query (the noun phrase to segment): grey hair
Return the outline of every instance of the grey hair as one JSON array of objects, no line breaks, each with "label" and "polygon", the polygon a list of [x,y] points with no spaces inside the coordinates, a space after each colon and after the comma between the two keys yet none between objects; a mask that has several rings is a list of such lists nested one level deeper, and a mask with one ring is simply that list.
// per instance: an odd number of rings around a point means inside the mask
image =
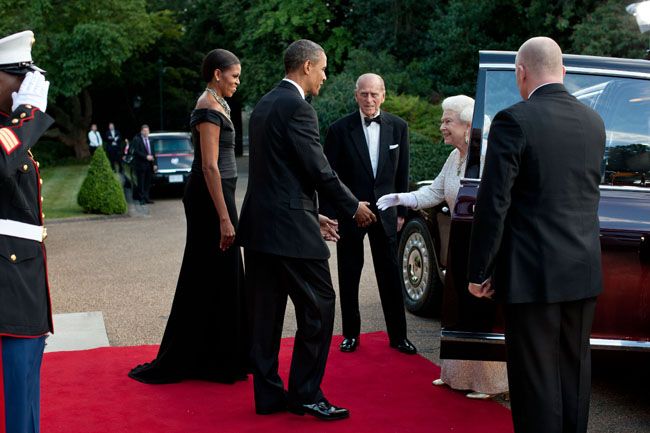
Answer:
[{"label": "grey hair", "polygon": [[380,75],[372,73],[366,73],[361,75],[360,75],[356,81],[355,86],[355,91],[359,91],[360,83],[365,80],[372,78],[376,80],[380,83],[381,90],[385,93],[385,86],[383,78]]},{"label": "grey hair", "polygon": [[[474,99],[465,95],[456,95],[444,99],[442,103],[442,107],[443,111],[451,111],[457,114],[460,119],[466,122],[471,122],[473,112],[474,104]],[[469,108],[469,120],[461,118],[461,116],[465,109]]]},{"label": "grey hair", "polygon": [[284,59],[285,73],[290,73],[297,70],[308,60],[315,64],[320,58],[320,52],[324,53],[324,49],[318,44],[312,41],[306,39],[302,39],[296,41],[289,45],[284,54]]},{"label": "grey hair", "polygon": [[470,106],[466,106],[462,111],[459,116],[460,120],[466,123],[471,124],[472,121],[474,108],[472,103],[472,105]]}]

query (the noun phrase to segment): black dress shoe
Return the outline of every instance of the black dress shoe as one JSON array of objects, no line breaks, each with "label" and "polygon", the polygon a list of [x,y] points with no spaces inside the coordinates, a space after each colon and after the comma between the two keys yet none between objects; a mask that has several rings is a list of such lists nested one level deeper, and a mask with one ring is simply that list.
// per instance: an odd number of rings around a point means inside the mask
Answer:
[{"label": "black dress shoe", "polygon": [[147,203],[148,204],[154,204],[154,201],[148,199],[144,201]]},{"label": "black dress shoe", "polygon": [[349,417],[349,411],[346,409],[332,405],[326,400],[324,399],[319,402],[310,404],[290,405],[288,408],[289,412],[300,415],[308,414],[322,420],[341,420]]},{"label": "black dress shoe", "polygon": [[417,353],[417,350],[415,346],[406,338],[393,342],[390,343],[390,347],[395,348],[399,351],[403,353],[412,355]]},{"label": "black dress shoe", "polygon": [[345,352],[353,352],[356,350],[360,343],[359,341],[359,337],[353,337],[351,338],[345,337],[341,344],[340,345],[340,351]]}]

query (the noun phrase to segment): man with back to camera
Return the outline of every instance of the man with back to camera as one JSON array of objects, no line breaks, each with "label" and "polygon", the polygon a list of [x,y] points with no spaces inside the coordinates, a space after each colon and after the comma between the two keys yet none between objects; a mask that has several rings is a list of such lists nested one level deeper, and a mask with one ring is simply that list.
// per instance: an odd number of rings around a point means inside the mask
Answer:
[{"label": "man with back to camera", "polygon": [[477,297],[496,297],[504,303],[508,374],[513,421],[516,433],[586,433],[591,385],[590,333],[597,297],[602,288],[598,209],[599,199],[600,169],[605,147],[605,127],[598,114],[578,101],[562,84],[565,72],[560,48],[551,38],[537,37],[528,40],[520,47],[515,60],[517,86],[524,100],[496,114],[490,129],[485,165],[477,200],[470,246],[468,275],[470,292]]},{"label": "man with back to camera", "polygon": [[[355,87],[355,99],[360,109],[334,122],[327,130],[324,150],[329,162],[342,181],[356,197],[373,204],[373,211],[379,213],[378,222],[365,228],[358,227],[351,219],[339,218],[340,238],[337,244],[337,254],[340,300],[344,339],[339,348],[344,352],[354,352],[360,343],[361,323],[359,305],[359,285],[364,259],[364,236],[368,234],[379,293],[391,346],[406,354],[414,354],[418,351],[407,338],[407,329],[400,278],[401,273],[397,257],[397,235],[403,224],[407,209],[391,207],[380,213],[374,204],[383,194],[408,192],[409,168],[409,152],[408,125],[404,120],[380,109],[385,99],[385,87],[383,79],[379,75],[368,73],[358,77]],[[324,198],[321,203],[322,212],[332,218],[337,218],[336,211]]]},{"label": "man with back to camera", "polygon": [[[238,228],[238,241],[243,247],[251,307],[255,405],[257,414],[270,414],[287,410],[298,415],[308,414],[324,420],[337,420],[349,417],[349,410],[330,404],[325,398],[320,388],[332,335],[335,309],[335,297],[328,266],[329,250],[320,232],[316,191],[327,197],[341,214],[365,226],[377,220],[366,202],[359,202],[341,182],[327,161],[320,144],[317,116],[312,106],[304,100],[305,94],[317,95],[326,77],[327,56],[319,45],[309,40],[298,40],[288,47],[284,54],[285,78],[258,102],[250,117],[249,179]],[[278,373],[278,359],[287,295],[295,306],[298,329],[296,334],[287,392]]]},{"label": "man with back to camera", "polygon": [[0,341],[0,388],[0,420],[4,420],[4,425],[0,425],[0,431],[8,433],[37,433],[40,429],[40,371],[46,335],[53,330],[44,245],[45,231],[41,202],[39,164],[34,159],[30,150],[54,120],[45,114],[49,84],[42,75],[44,71],[34,65],[31,54],[34,35],[30,30],[0,38]]}]

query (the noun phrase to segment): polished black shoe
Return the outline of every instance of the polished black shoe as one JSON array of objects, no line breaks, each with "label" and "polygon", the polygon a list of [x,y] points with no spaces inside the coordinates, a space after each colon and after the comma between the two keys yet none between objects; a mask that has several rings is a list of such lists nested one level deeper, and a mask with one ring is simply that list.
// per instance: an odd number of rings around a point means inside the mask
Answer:
[{"label": "polished black shoe", "polygon": [[293,405],[289,405],[288,410],[290,412],[300,416],[307,414],[322,420],[341,420],[349,417],[349,411],[346,409],[332,405],[326,400],[324,399],[319,402],[310,404]]},{"label": "polished black shoe", "polygon": [[147,199],[145,202],[148,204],[154,204],[154,201]]},{"label": "polished black shoe", "polygon": [[393,342],[390,343],[390,347],[395,348],[399,351],[403,353],[412,355],[417,353],[417,350],[415,346],[406,338]]},{"label": "polished black shoe", "polygon": [[356,350],[360,343],[359,341],[359,337],[353,337],[351,338],[345,337],[341,344],[340,345],[340,351],[345,352],[353,352]]}]

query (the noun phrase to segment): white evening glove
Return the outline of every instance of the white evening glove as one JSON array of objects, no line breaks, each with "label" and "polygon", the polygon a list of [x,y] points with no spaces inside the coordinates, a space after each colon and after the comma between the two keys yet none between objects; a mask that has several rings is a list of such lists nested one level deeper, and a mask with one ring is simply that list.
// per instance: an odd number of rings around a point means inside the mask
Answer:
[{"label": "white evening glove", "polygon": [[417,200],[416,196],[412,193],[392,193],[383,196],[379,198],[376,204],[379,210],[385,210],[391,207],[401,205],[410,208],[415,208],[417,205]]},{"label": "white evening glove", "polygon": [[47,97],[50,84],[40,72],[35,71],[33,72],[28,72],[23,81],[18,92],[13,92],[12,95],[13,102],[12,107],[12,111],[14,111],[21,105],[31,105],[38,108],[45,113],[47,106]]}]

